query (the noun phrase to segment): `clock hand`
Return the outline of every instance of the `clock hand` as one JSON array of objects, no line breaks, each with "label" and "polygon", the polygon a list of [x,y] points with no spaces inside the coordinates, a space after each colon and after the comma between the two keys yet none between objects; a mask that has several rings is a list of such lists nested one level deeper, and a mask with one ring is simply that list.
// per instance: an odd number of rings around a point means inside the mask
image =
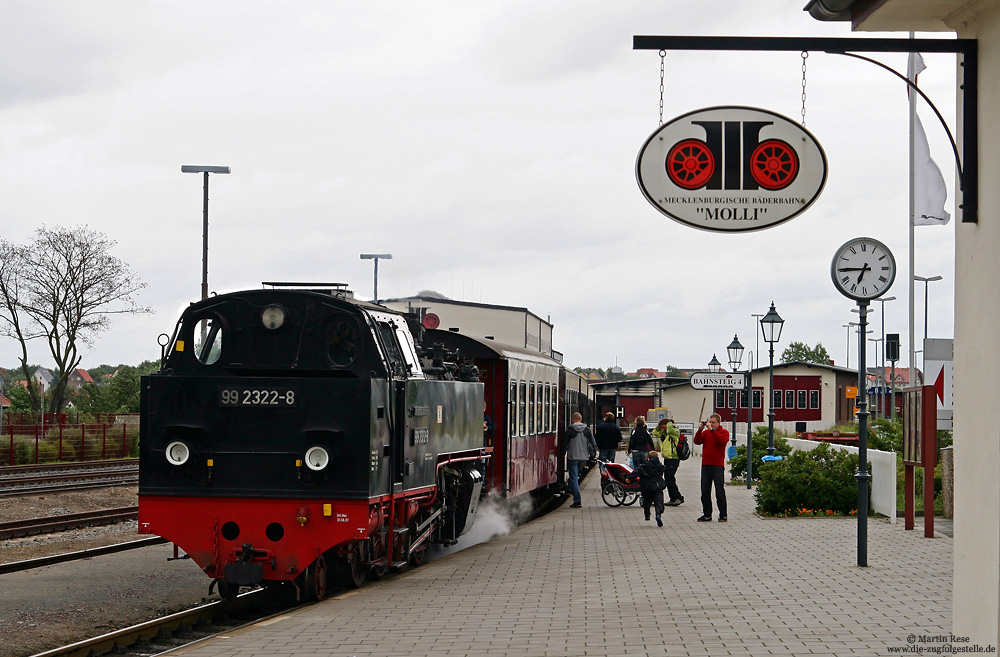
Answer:
[{"label": "clock hand", "polygon": [[860,272],[858,276],[857,283],[859,285],[866,271],[870,270],[870,266],[866,263],[864,267],[860,268]]},{"label": "clock hand", "polygon": [[864,268],[854,267],[848,267],[846,268],[839,268],[838,270],[839,272],[856,271],[862,271],[863,269]]}]

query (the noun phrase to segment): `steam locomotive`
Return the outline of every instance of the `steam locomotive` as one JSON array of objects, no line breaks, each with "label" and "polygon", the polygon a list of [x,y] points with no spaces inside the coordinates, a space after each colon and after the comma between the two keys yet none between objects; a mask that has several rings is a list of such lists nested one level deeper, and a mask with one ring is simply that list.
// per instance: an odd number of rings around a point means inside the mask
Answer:
[{"label": "steam locomotive", "polygon": [[265,283],[265,288],[218,295],[190,305],[181,315],[172,336],[165,336],[160,371],[142,379],[140,431],[139,533],[158,534],[183,549],[219,587],[220,596],[233,598],[241,586],[293,583],[301,598],[322,600],[334,576],[347,586],[360,586],[366,579],[424,561],[430,544],[451,545],[473,526],[482,497],[547,496],[561,492],[563,477],[558,440],[570,414],[579,411],[589,420],[595,405],[586,383],[548,357],[533,351],[449,331],[425,330],[414,317],[355,299],[344,285]]}]

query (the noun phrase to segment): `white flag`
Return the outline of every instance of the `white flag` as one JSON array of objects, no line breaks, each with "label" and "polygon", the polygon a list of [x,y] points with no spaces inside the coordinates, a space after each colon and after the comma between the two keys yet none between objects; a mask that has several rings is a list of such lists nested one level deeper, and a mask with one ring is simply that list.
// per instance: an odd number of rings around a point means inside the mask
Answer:
[{"label": "white flag", "polygon": [[938,167],[931,157],[926,136],[919,118],[915,116],[914,136],[914,225],[919,226],[948,224],[951,215],[944,209],[947,198],[947,191],[943,177]]},{"label": "white flag", "polygon": [[[928,142],[920,118],[914,114],[913,160],[914,164],[914,225],[920,226],[929,225],[945,225],[950,221],[950,215],[944,208],[947,198],[947,192],[942,174],[930,155]],[[907,78],[915,83],[918,75],[927,67],[920,53],[910,53],[908,59]]]}]

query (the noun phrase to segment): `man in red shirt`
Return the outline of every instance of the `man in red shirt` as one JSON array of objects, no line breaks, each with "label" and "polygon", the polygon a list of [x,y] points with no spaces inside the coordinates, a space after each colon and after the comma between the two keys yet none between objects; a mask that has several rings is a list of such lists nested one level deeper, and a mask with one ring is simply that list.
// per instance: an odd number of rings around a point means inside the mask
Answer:
[{"label": "man in red shirt", "polygon": [[715,488],[716,500],[719,510],[719,522],[727,522],[727,502],[724,488],[725,458],[726,447],[729,440],[729,432],[721,426],[721,416],[717,414],[712,414],[707,422],[703,422],[694,437],[694,444],[703,446],[701,477],[701,498],[703,509],[703,515],[696,520],[700,522],[710,522],[712,518],[712,509],[711,494],[713,483]]}]

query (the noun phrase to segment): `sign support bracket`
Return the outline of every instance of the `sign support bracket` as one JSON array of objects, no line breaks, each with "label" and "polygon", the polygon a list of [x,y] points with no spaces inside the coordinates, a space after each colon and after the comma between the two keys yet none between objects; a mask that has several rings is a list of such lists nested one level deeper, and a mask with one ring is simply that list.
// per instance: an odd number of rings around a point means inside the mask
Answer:
[{"label": "sign support bracket", "polygon": [[[947,132],[955,154],[962,196],[962,223],[978,223],[978,41],[974,39],[843,38],[803,37],[731,37],[709,36],[649,36],[635,35],[633,39],[633,50],[738,51],[784,51],[793,52],[810,51],[851,56],[877,65],[902,78],[929,103]],[[947,125],[935,106],[925,94],[898,72],[874,60],[854,54],[858,52],[900,52],[954,53],[961,55],[964,76],[960,86],[962,93],[962,145],[961,154],[964,158],[964,167],[955,141]]]}]

